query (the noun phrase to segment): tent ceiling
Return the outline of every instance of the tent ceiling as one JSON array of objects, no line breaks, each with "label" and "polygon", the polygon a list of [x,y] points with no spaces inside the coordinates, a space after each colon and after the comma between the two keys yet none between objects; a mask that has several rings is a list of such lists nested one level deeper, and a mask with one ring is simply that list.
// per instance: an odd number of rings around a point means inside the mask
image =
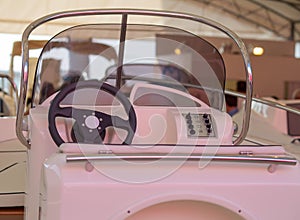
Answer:
[{"label": "tent ceiling", "polygon": [[267,30],[271,31],[275,35],[284,39],[295,40],[300,40],[300,0],[221,0],[195,0],[204,5],[213,7],[218,10],[235,17]]},{"label": "tent ceiling", "polygon": [[[76,0],[69,1],[65,0],[31,0],[21,1],[1,0],[0,17],[0,33],[14,33],[21,34],[28,25],[34,20],[48,14],[60,11],[93,8],[137,8],[176,11],[207,17],[221,23],[233,30],[241,36],[245,38],[286,40],[300,40],[300,0],[150,0],[152,1],[144,0],[84,0],[86,1]],[[58,22],[36,32],[36,34],[52,34],[55,25],[61,27],[71,25],[77,23],[73,20],[69,20],[65,23]],[[165,25],[172,21],[164,21]]]}]

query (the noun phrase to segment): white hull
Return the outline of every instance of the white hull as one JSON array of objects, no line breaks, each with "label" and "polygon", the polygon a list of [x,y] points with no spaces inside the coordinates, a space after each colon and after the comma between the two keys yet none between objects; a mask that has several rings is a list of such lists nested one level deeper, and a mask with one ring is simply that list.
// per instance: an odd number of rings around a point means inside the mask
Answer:
[{"label": "white hull", "polygon": [[[296,219],[300,214],[298,206],[300,191],[300,179],[299,164],[296,166],[278,165],[273,173],[268,170],[268,164],[252,164],[244,163],[212,162],[203,168],[199,168],[199,161],[186,161],[183,166],[168,173],[169,169],[174,167],[174,162],[169,161],[157,166],[141,166],[142,161],[134,162],[126,167],[123,162],[107,161],[93,161],[94,168],[88,170],[87,166],[92,165],[87,162],[66,162],[66,154],[58,154],[49,158],[44,165],[44,181],[41,199],[41,211],[42,219],[75,219],[93,219],[97,216],[102,219],[221,219],[275,219]],[[157,180],[156,175],[161,175]]]}]

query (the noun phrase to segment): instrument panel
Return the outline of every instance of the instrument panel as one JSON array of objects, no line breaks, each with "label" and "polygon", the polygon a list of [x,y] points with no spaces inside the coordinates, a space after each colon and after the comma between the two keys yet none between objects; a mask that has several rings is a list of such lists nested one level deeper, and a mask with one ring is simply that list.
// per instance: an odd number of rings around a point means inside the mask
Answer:
[{"label": "instrument panel", "polygon": [[190,137],[196,137],[194,138],[203,137],[215,137],[215,130],[213,124],[212,118],[210,114],[204,113],[182,113],[182,115],[184,118],[186,123],[187,131],[187,136]]}]

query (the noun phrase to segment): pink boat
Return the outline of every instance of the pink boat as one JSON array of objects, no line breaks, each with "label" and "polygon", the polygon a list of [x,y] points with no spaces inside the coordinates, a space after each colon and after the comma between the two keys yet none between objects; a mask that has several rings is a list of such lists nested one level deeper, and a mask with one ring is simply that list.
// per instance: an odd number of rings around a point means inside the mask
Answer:
[{"label": "pink boat", "polygon": [[[296,219],[300,214],[300,170],[295,136],[282,132],[272,133],[273,140],[266,134],[273,132],[271,124],[261,123],[267,127],[260,135],[247,134],[251,127],[252,73],[250,59],[243,41],[231,30],[211,20],[193,15],[164,11],[122,9],[86,10],[60,12],[43,17],[31,23],[23,33],[22,79],[17,121],[17,135],[21,142],[28,147],[27,180],[25,203],[25,219],[29,220],[136,219],[245,219],[249,220],[270,219]],[[246,94],[233,94],[245,98],[244,107],[236,121],[225,110],[225,88],[227,64],[216,46],[200,33],[202,28],[207,26],[229,39],[240,49],[239,56],[243,67],[240,71],[246,82]],[[34,75],[28,74],[28,40],[32,31],[54,21],[71,21],[78,24],[55,33],[42,50]],[[276,103],[276,107],[299,116],[299,110]],[[28,99],[33,100],[28,114],[24,105]],[[26,117],[28,122],[28,132],[23,130],[23,122]],[[274,102],[262,100],[264,105],[275,106]],[[33,88],[29,88],[28,79],[34,79]],[[146,24],[143,17],[151,17]],[[261,139],[265,132],[266,139]]]}]

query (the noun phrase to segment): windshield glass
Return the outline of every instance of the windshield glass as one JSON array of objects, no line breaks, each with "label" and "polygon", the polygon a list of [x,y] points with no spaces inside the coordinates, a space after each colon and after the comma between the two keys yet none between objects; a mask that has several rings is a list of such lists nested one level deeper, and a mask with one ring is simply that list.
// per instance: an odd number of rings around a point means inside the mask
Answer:
[{"label": "windshield glass", "polygon": [[207,103],[211,107],[222,109],[223,105],[223,95],[225,80],[225,67],[221,56],[216,48],[205,40],[191,33],[179,29],[162,26],[129,24],[123,29],[120,24],[93,24],[73,27],[58,34],[47,43],[40,56],[37,67],[33,92],[33,105],[40,104],[48,97],[68,84],[82,80],[95,79],[105,81],[121,89],[125,94],[129,94],[133,85],[139,81],[153,83],[183,90]]}]

